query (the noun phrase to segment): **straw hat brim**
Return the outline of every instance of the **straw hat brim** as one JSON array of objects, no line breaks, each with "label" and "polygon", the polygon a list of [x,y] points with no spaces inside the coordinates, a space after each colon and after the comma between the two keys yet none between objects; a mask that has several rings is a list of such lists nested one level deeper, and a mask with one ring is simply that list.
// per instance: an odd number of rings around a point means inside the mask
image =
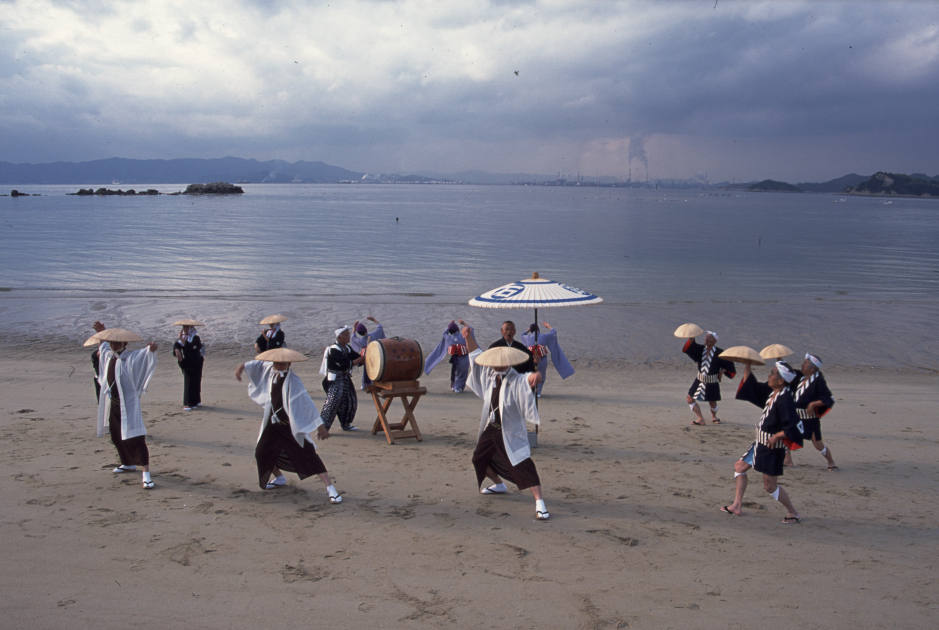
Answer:
[{"label": "straw hat brim", "polygon": [[766,363],[756,350],[746,346],[738,346],[727,349],[718,356],[723,359],[735,362],[742,362],[749,361],[756,365],[762,366]]},{"label": "straw hat brim", "polygon": [[256,360],[280,363],[290,363],[306,361],[309,358],[299,352],[286,348],[278,348],[263,352],[255,357]]},{"label": "straw hat brim", "polygon": [[178,321],[177,321],[172,324],[174,326],[206,326],[203,323],[192,319],[183,319]]},{"label": "straw hat brim", "polygon": [[685,338],[694,338],[704,333],[703,329],[696,325],[691,323],[689,323],[678,327],[674,333],[674,337]]},{"label": "straw hat brim", "polygon": [[96,334],[94,337],[100,341],[115,342],[123,342],[127,343],[132,342],[140,342],[144,340],[141,337],[134,333],[125,329],[119,328],[113,328],[111,329],[107,329]]},{"label": "straw hat brim", "polygon": [[762,358],[767,360],[783,358],[792,355],[794,351],[784,345],[778,344],[772,344],[761,350],[759,354]]},{"label": "straw hat brim", "polygon": [[269,316],[263,319],[258,323],[261,325],[267,325],[284,322],[288,320],[288,317],[278,314],[276,315]]},{"label": "straw hat brim", "polygon": [[100,341],[97,333],[87,339],[82,345],[85,347],[95,346],[99,345]]},{"label": "straw hat brim", "polygon": [[483,366],[497,368],[506,368],[521,364],[528,360],[528,354],[515,348],[507,347],[498,347],[494,348],[490,348],[475,358],[475,363]]}]

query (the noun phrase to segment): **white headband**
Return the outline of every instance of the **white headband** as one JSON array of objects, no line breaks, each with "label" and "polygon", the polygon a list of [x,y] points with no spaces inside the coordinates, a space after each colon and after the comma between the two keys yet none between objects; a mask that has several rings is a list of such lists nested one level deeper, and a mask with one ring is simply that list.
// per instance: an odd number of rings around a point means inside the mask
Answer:
[{"label": "white headband", "polygon": [[352,329],[348,326],[342,326],[344,327],[335,330],[334,333],[336,338],[338,339],[338,338],[342,333]]},{"label": "white headband", "polygon": [[714,340],[719,340],[719,337],[717,333],[715,332],[709,331],[705,334],[713,336],[716,339]]},{"label": "white headband", "polygon": [[809,353],[806,353],[805,358],[811,362],[817,369],[822,370],[822,361],[818,357],[813,355]]},{"label": "white headband", "polygon": [[777,361],[775,365],[780,375],[787,383],[791,383],[794,379],[796,375],[794,371],[789,368],[788,365],[781,361]]}]

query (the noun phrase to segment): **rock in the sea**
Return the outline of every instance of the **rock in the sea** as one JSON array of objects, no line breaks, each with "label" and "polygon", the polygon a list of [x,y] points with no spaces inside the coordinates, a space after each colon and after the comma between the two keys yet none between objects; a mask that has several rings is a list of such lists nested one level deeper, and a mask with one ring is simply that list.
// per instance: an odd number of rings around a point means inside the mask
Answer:
[{"label": "rock in the sea", "polygon": [[215,182],[217,183],[199,184],[189,184],[183,194],[239,194],[244,193],[243,189],[239,186],[234,185],[226,182]]}]

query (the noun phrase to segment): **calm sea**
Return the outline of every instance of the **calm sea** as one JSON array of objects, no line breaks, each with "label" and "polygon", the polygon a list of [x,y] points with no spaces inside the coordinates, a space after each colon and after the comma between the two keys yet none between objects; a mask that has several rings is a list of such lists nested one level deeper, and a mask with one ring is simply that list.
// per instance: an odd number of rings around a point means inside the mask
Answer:
[{"label": "calm sea", "polygon": [[[338,321],[372,314],[431,345],[450,317],[470,315],[489,326],[506,316],[463,307],[467,300],[491,288],[538,273],[604,297],[605,305],[539,314],[577,329],[569,334],[590,353],[614,359],[618,353],[653,361],[670,354],[636,340],[616,349],[621,336],[666,334],[683,321],[750,332],[722,345],[783,341],[772,336],[779,326],[791,336],[810,327],[819,331],[819,343],[853,322],[864,335],[899,326],[912,358],[897,363],[930,369],[929,354],[939,347],[925,339],[927,353],[909,336],[935,316],[939,284],[939,200],[859,198],[828,195],[490,186],[340,185],[246,185],[244,196],[66,197],[80,186],[21,186],[18,190],[43,196],[24,198],[1,197],[0,320],[4,327],[77,339],[85,337],[84,319],[99,312],[148,330],[176,317],[195,316],[215,322],[218,340],[242,343],[257,332],[249,323],[271,310],[289,310],[308,319],[309,344]],[[136,185],[168,193],[185,185]],[[835,352],[849,363],[864,363],[860,354]],[[306,338],[297,321],[294,339]],[[532,315],[516,313],[526,324]]]}]

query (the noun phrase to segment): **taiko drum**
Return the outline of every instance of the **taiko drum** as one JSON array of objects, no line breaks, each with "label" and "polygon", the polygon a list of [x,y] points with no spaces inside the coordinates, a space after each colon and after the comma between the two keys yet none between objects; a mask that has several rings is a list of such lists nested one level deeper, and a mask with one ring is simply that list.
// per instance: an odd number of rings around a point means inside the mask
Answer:
[{"label": "taiko drum", "polygon": [[419,379],[424,365],[424,355],[420,343],[415,340],[395,337],[373,341],[366,347],[365,364],[368,377],[373,381],[382,382],[405,381],[411,381]]}]

